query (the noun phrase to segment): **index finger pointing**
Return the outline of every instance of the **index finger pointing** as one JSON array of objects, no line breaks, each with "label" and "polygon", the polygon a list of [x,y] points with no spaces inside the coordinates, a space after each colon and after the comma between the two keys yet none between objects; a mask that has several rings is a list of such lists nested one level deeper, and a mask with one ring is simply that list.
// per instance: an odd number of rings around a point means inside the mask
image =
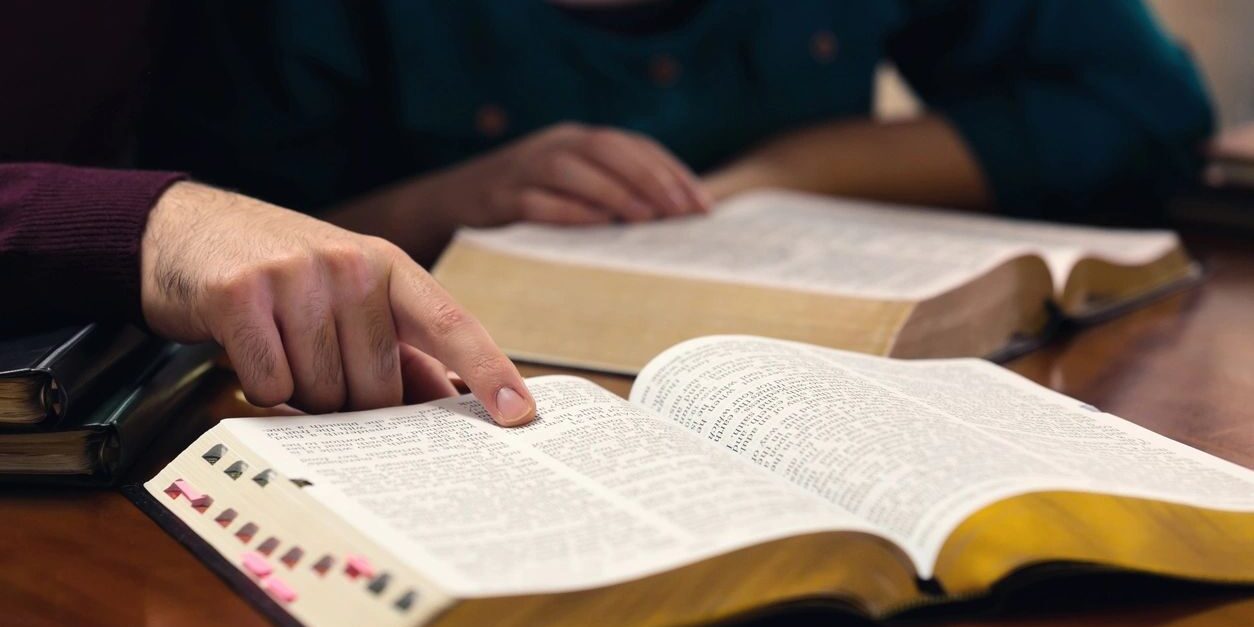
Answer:
[{"label": "index finger pointing", "polygon": [[433,278],[411,261],[405,260],[394,264],[391,274],[390,291],[393,314],[401,339],[440,361],[460,375],[471,391],[497,423],[506,426],[515,426],[527,423],[535,417],[535,403],[515,366],[496,345],[482,325],[459,305],[450,296]]}]

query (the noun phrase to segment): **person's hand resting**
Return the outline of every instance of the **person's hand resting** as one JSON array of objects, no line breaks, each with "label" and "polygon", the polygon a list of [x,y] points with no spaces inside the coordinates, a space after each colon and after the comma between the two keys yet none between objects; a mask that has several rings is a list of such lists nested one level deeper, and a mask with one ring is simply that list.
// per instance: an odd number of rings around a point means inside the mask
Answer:
[{"label": "person's hand resting", "polygon": [[455,394],[444,364],[457,373],[500,425],[521,425],[534,417],[535,405],[519,373],[473,316],[463,310],[431,277],[397,247],[381,239],[356,234],[320,220],[247,197],[193,183],[177,183],[166,192],[151,213],[141,246],[143,315],[153,332],[181,342],[215,341],[225,348],[250,402],[264,407],[286,402],[310,412],[373,408]]},{"label": "person's hand resting", "polygon": [[666,149],[647,137],[626,131],[567,123],[543,129],[487,154],[431,177],[442,206],[463,216],[461,222],[471,226],[493,226],[518,221],[532,221],[565,224],[594,224],[616,221],[636,222],[708,211],[711,201],[692,172]]},{"label": "person's hand resting", "polygon": [[627,131],[565,123],[543,129],[493,151],[444,170],[402,181],[337,206],[323,214],[324,219],[354,231],[385,237],[424,263],[432,262],[458,227],[495,227],[521,220],[571,225],[601,224],[613,221],[635,222],[706,212],[713,204],[709,193],[686,166],[653,140]]}]

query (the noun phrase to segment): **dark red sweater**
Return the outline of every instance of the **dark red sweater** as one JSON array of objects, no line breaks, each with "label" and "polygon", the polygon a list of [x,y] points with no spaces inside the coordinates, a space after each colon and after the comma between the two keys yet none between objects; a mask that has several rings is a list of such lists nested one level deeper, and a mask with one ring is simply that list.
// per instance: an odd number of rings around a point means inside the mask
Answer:
[{"label": "dark red sweater", "polygon": [[0,327],[111,319],[142,321],[139,296],[139,244],[150,209],[166,188],[183,174],[112,169],[125,165],[133,126],[158,34],[159,17],[148,2],[65,2],[54,0],[17,0],[6,5],[0,24],[0,171]]}]

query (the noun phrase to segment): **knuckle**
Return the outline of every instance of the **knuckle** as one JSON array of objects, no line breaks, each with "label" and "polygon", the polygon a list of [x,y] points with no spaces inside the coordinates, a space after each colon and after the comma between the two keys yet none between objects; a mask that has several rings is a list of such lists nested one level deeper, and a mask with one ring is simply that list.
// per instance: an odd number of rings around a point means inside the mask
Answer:
[{"label": "knuckle", "polygon": [[474,380],[485,380],[490,378],[503,371],[505,361],[502,356],[492,354],[484,353],[475,356],[470,362],[469,368],[470,372],[464,374],[470,377]]},{"label": "knuckle", "polygon": [[419,303],[426,303],[444,300],[448,297],[443,294],[443,289],[437,281],[421,267],[416,264],[411,264],[402,268],[400,279],[409,289]]},{"label": "knuckle", "polygon": [[277,255],[259,264],[259,268],[264,275],[277,280],[289,280],[306,278],[316,270],[316,258],[311,251],[301,251],[293,251]]},{"label": "knuckle", "polygon": [[312,262],[306,255],[283,255],[247,264],[220,274],[207,283],[207,293],[211,295],[216,303],[225,306],[245,304],[251,302],[275,286],[289,284],[295,281],[302,281],[311,276]]},{"label": "knuckle", "polygon": [[241,384],[246,398],[251,404],[262,407],[271,407],[289,401],[292,396],[292,391],[280,382],[270,378],[256,380],[243,380]]},{"label": "knuckle", "polygon": [[370,350],[372,356],[371,363],[372,374],[376,380],[383,381],[389,380],[397,373],[399,365],[398,345],[394,327],[390,316],[380,313],[371,316],[368,333]]},{"label": "knuckle", "polygon": [[350,244],[340,244],[322,249],[319,253],[319,257],[329,277],[336,287],[338,292],[352,298],[352,304],[359,304],[378,288],[379,278],[369,256],[363,247]]},{"label": "knuckle", "polygon": [[446,338],[456,334],[470,323],[470,315],[458,305],[451,302],[445,301],[435,305],[431,318],[431,333],[437,338]]},{"label": "knuckle", "polygon": [[280,378],[278,372],[278,358],[275,354],[265,329],[255,320],[242,317],[231,323],[224,343],[230,350],[233,364],[244,379],[260,382],[278,382]]},{"label": "knuckle", "polygon": [[354,280],[365,278],[370,272],[370,262],[365,249],[361,246],[350,243],[338,243],[323,247],[318,252],[319,259],[333,277]]},{"label": "knuckle", "polygon": [[539,175],[545,180],[550,181],[559,181],[563,179],[571,166],[571,159],[569,155],[561,151],[555,151],[549,153],[538,162]]},{"label": "knuckle", "polygon": [[363,245],[366,251],[382,259],[389,260],[401,257],[408,259],[408,255],[398,246],[391,241],[385,238],[376,236],[362,236]]},{"label": "knuckle", "polygon": [[206,294],[210,301],[213,308],[219,311],[231,311],[242,305],[250,303],[258,297],[265,287],[265,277],[262,273],[252,268],[244,268],[215,277],[206,283]]}]

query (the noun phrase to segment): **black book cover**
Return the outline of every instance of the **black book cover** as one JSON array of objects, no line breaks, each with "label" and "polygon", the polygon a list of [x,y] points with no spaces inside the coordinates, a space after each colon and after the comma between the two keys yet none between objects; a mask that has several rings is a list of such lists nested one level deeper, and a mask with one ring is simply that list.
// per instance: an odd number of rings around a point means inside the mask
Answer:
[{"label": "black book cover", "polygon": [[0,380],[24,380],[37,390],[38,402],[31,408],[12,407],[9,415],[25,413],[25,418],[14,421],[0,419],[0,426],[7,428],[51,428],[80,406],[89,408],[101,399],[126,367],[155,356],[165,343],[131,326],[93,324],[0,339]]},{"label": "black book cover", "polygon": [[[36,474],[0,474],[0,483],[47,483],[102,486],[115,484],[124,470],[132,464],[157,433],[170,414],[212,367],[217,350],[213,345],[184,346],[167,342],[153,359],[131,370],[129,375],[92,411],[77,412],[58,426],[54,433],[66,435],[66,455],[82,455],[80,441],[71,436],[85,434],[89,472],[52,472]],[[23,438],[46,437],[46,432],[0,433],[0,457],[11,454],[12,446]]]}]

